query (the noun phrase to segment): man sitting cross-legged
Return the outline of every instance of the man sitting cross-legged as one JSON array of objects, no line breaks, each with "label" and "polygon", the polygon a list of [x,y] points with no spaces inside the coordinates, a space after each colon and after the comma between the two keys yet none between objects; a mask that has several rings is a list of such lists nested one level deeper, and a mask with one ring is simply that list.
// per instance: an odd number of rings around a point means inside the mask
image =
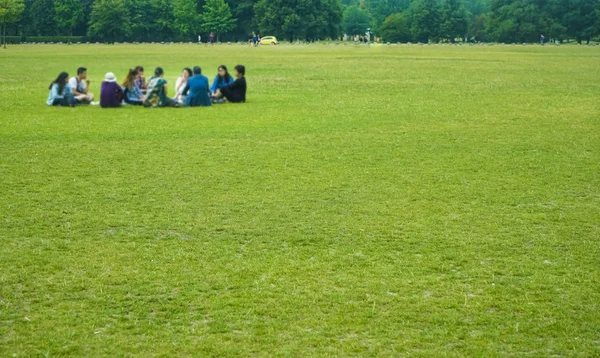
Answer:
[{"label": "man sitting cross-legged", "polygon": [[197,107],[195,106],[210,106],[211,102],[209,92],[209,85],[208,78],[201,74],[201,68],[197,66],[193,68],[193,76],[188,79],[187,83],[182,92],[183,96],[186,96],[185,106]]},{"label": "man sitting cross-legged", "polygon": [[72,94],[77,102],[81,104],[90,104],[94,98],[94,94],[88,93],[90,82],[87,78],[87,69],[83,67],[79,67],[77,71],[77,76],[71,78],[68,83],[70,89]]},{"label": "man sitting cross-legged", "polygon": [[242,65],[238,65],[235,67],[236,73],[236,80],[231,84],[221,88],[217,91],[215,97],[222,100],[221,102],[216,101],[213,103],[222,103],[223,98],[232,103],[241,103],[246,101],[246,94],[247,86],[245,78],[245,67]]}]

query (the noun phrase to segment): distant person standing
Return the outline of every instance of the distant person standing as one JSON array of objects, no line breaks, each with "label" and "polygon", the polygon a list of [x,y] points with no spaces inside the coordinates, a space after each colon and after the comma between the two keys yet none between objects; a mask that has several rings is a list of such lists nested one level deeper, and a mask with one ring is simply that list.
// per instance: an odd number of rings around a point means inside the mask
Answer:
[{"label": "distant person standing", "polygon": [[215,42],[215,33],[213,32],[211,32],[209,36],[209,41],[212,46]]},{"label": "distant person standing", "polygon": [[202,43],[201,39],[201,35],[198,35],[198,44],[201,44]]},{"label": "distant person standing", "polygon": [[87,69],[83,67],[77,68],[77,76],[71,78],[68,84],[72,94],[78,103],[85,104],[89,104],[94,100],[94,95],[88,92],[90,84],[90,80],[87,77]]},{"label": "distant person standing", "polygon": [[542,33],[540,36],[540,44],[542,44],[543,46],[545,39],[545,37]]},{"label": "distant person standing", "polygon": [[248,39],[248,43],[251,48],[253,46],[254,36],[255,36],[254,33],[250,33],[252,34],[249,34]]},{"label": "distant person standing", "polygon": [[254,33],[253,36],[253,46],[256,47],[258,43],[258,35]]}]

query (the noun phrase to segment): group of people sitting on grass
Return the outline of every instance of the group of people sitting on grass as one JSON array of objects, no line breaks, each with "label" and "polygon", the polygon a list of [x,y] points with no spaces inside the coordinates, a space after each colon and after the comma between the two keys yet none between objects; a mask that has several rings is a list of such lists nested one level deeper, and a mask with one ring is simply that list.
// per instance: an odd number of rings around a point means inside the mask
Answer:
[{"label": "group of people sitting on grass", "polygon": [[87,78],[87,69],[83,67],[78,68],[76,76],[69,79],[68,73],[62,71],[50,85],[47,104],[51,106],[75,106],[79,104],[98,104],[104,108],[119,107],[123,105],[142,105],[146,107],[152,107],[209,106],[213,104],[229,102],[236,103],[246,102],[246,91],[245,68],[242,64],[235,67],[235,79],[229,73],[225,64],[218,67],[218,72],[211,86],[207,77],[203,76],[200,66],[192,68],[184,68],[181,76],[177,79],[175,89],[175,98],[168,97],[168,84],[164,77],[164,70],[160,67],[156,68],[152,77],[147,82],[144,76],[144,68],[140,66],[130,69],[122,84],[118,84],[116,76],[112,72],[106,73],[104,80],[101,85],[100,102],[94,102],[94,95],[89,92],[90,82]]}]

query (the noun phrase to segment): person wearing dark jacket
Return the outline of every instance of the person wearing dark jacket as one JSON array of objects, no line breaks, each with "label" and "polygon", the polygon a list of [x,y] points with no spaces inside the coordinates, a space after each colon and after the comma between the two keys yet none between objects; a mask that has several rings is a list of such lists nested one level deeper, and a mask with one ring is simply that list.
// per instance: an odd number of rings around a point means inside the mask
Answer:
[{"label": "person wearing dark jacket", "polygon": [[209,91],[209,83],[208,78],[201,74],[201,68],[197,66],[193,68],[193,76],[189,78],[185,87],[182,92],[183,96],[187,96],[185,100],[185,106],[195,107],[198,106],[211,106],[211,103]]},{"label": "person wearing dark jacket", "polygon": [[231,84],[227,86],[221,88],[217,90],[216,97],[219,98],[224,98],[228,101],[234,103],[239,103],[246,102],[246,94],[247,86],[245,76],[245,68],[242,64],[235,67],[236,73],[236,80]]},{"label": "person wearing dark jacket", "polygon": [[117,79],[113,73],[110,72],[105,75],[105,78],[101,85],[100,104],[101,108],[120,107],[122,102],[125,98],[125,96],[122,88],[117,83]]}]

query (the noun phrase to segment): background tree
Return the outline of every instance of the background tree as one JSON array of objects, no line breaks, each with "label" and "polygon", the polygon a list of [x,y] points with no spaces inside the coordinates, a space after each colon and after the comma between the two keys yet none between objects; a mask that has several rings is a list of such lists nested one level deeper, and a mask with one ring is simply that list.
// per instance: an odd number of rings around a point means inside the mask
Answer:
[{"label": "background tree", "polygon": [[305,29],[305,39],[311,41],[328,38],[336,38],[339,36],[342,14],[341,5],[339,0],[318,0],[316,1],[308,0],[297,2],[303,7],[295,9],[305,16],[301,21]]},{"label": "background tree", "polygon": [[196,0],[173,0],[173,13],[175,20],[175,27],[179,34],[183,37],[188,37],[196,33],[199,27],[200,20],[199,15],[197,11],[196,5]]},{"label": "background tree", "polygon": [[361,2],[360,0],[341,0],[341,4],[343,9],[345,10],[347,7],[354,6],[359,6]]},{"label": "background tree", "polygon": [[[255,22],[256,26],[260,32],[267,33],[281,38],[285,33],[288,39],[293,40],[295,35],[292,28],[291,32],[287,25],[295,21],[287,18],[295,16],[293,9],[289,8],[287,0],[259,0],[254,6]],[[276,6],[280,10],[274,12]],[[286,27],[284,30],[284,24]]]},{"label": "background tree", "polygon": [[341,26],[343,15],[342,6],[340,0],[323,0],[323,15],[326,23],[326,27],[325,32],[322,36],[334,39],[339,38],[341,34],[342,30]]},{"label": "background tree", "polygon": [[[423,42],[436,41],[441,37],[452,40],[466,33],[480,41],[517,42],[538,42],[542,33],[549,40],[576,40],[580,42],[594,40],[600,32],[600,0],[123,0],[130,15],[125,31],[117,35],[124,40],[153,42],[168,41],[185,38],[198,31],[212,31],[238,39],[244,38],[253,31],[290,40],[299,39],[312,40],[338,37],[341,32],[363,34],[369,26],[378,37],[382,35],[381,28],[388,17],[395,14],[404,14],[404,20],[394,16],[386,26],[386,38],[391,39],[406,23],[411,33],[411,40]],[[0,26],[0,38],[7,34],[28,36],[59,36],[59,26],[62,31],[79,36],[95,32],[89,31],[94,0],[44,0],[25,0],[25,9],[17,21]],[[83,14],[74,25],[67,23],[72,17],[70,11],[79,1]],[[237,26],[229,26],[235,17]],[[11,4],[13,0],[0,0]]]},{"label": "background tree", "polygon": [[23,11],[25,7],[24,0],[0,0],[0,23],[1,27],[4,47],[6,50],[6,29],[7,25],[16,22]]},{"label": "background tree", "polygon": [[415,0],[412,4],[412,21],[411,30],[414,40],[422,43],[426,43],[430,40],[435,41],[439,40],[440,21],[441,23],[440,7],[437,0]]},{"label": "background tree", "polygon": [[563,25],[567,28],[567,32],[570,37],[575,39],[579,43],[581,43],[583,39],[589,43],[592,37],[600,33],[600,26],[598,18],[598,11],[600,11],[600,1],[596,0],[570,0],[563,2],[562,8],[565,9],[563,19]]},{"label": "background tree", "polygon": [[372,19],[371,27],[376,33],[380,26],[385,20],[390,15],[404,12],[410,6],[411,0],[364,0],[363,4],[365,8],[368,12]]},{"label": "background tree", "polygon": [[152,39],[153,27],[156,15],[158,11],[154,9],[153,3],[149,0],[125,0],[125,4],[130,13],[130,27],[129,29],[130,39],[134,41],[151,41]]},{"label": "background tree", "polygon": [[484,41],[486,34],[485,30],[486,30],[486,14],[481,14],[473,18],[469,27],[468,36],[471,40],[471,38],[477,41]]},{"label": "background tree", "polygon": [[469,13],[474,17],[476,17],[482,14],[485,14],[489,12],[490,6],[490,1],[492,0],[466,0],[465,3],[466,8]]},{"label": "background tree", "polygon": [[352,6],[347,8],[344,12],[343,17],[343,21],[342,26],[345,34],[350,35],[364,35],[369,27],[370,29],[370,18],[368,13],[357,6]]},{"label": "background tree", "polygon": [[233,30],[235,27],[235,20],[232,15],[229,5],[223,0],[207,0],[203,8],[204,11],[202,15],[203,29],[207,32],[216,32],[218,41],[220,34]]},{"label": "background tree", "polygon": [[66,31],[69,37],[69,42],[70,44],[70,39],[73,34],[73,29],[83,20],[84,16],[83,8],[80,0],[55,0],[54,3],[55,16],[55,20],[57,24],[59,29]]},{"label": "background tree", "polygon": [[407,42],[411,40],[411,35],[407,16],[402,13],[396,13],[388,16],[380,27],[379,32],[383,40],[387,42]]},{"label": "background tree", "polygon": [[235,33],[243,39],[248,35],[254,31],[256,25],[254,19],[254,7],[256,3],[256,0],[240,0],[238,1],[232,1],[230,4],[229,2],[232,13],[237,20],[237,24]]},{"label": "background tree", "polygon": [[305,29],[302,25],[302,19],[295,6],[295,1],[289,0],[259,0],[255,5],[254,9],[255,15],[255,21],[260,33],[274,35],[280,38],[286,38],[292,41],[296,39],[305,37]]},{"label": "background tree", "polygon": [[296,39],[314,40],[328,37],[333,38],[337,36],[341,19],[341,6],[338,0],[259,0],[254,7],[256,25],[263,35],[274,35],[292,41]]},{"label": "background tree", "polygon": [[156,42],[161,41],[168,41],[173,39],[176,33],[175,25],[175,20],[173,12],[173,2],[170,0],[150,0],[150,12],[149,16],[150,18],[149,31],[150,41]]},{"label": "background tree", "polygon": [[464,38],[467,34],[469,15],[464,4],[463,0],[444,0],[442,8],[440,31],[440,36],[449,40],[454,43],[456,37]]},{"label": "background tree", "polygon": [[113,43],[116,41],[125,39],[128,34],[130,17],[128,8],[123,0],[95,0],[90,19],[89,35],[106,42]]},{"label": "background tree", "polygon": [[488,19],[487,33],[494,41],[503,42],[537,42],[541,33],[547,32],[547,26],[539,22],[546,20],[545,16],[540,16],[541,12],[531,0],[494,0],[491,5],[491,10]]},{"label": "background tree", "polygon": [[26,6],[26,11],[28,11],[26,25],[26,35],[43,36],[50,36],[57,35],[58,31],[55,20],[55,12],[53,2],[53,0],[33,0],[27,8]]}]

